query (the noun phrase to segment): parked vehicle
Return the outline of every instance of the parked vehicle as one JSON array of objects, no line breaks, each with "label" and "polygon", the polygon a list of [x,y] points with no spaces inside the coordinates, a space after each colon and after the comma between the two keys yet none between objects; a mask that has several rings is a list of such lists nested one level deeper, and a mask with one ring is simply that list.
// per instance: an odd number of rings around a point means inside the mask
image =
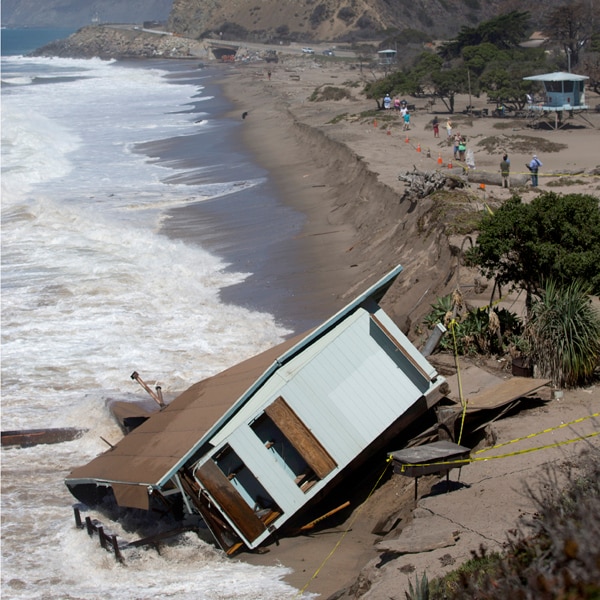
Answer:
[{"label": "parked vehicle", "polygon": [[304,47],[303,49],[302,47],[302,53],[309,54],[314,54],[314,50],[312,48],[308,47]]},{"label": "parked vehicle", "polygon": [[328,56],[335,56],[335,54],[333,50],[331,49],[327,49],[323,51],[322,54]]}]

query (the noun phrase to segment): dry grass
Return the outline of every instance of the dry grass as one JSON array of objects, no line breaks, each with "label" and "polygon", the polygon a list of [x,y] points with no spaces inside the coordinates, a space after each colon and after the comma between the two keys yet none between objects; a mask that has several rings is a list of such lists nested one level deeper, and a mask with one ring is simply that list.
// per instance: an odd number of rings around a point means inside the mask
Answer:
[{"label": "dry grass", "polygon": [[548,153],[559,152],[569,147],[565,144],[553,142],[540,137],[538,137],[517,134],[513,135],[488,136],[477,143],[477,147],[481,148],[491,155],[498,154],[504,151],[511,153],[529,154],[536,153]]}]

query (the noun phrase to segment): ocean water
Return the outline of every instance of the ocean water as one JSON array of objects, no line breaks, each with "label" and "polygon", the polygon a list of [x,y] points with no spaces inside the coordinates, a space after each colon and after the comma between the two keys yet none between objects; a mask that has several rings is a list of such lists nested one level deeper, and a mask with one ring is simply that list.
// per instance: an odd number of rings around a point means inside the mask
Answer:
[{"label": "ocean water", "polygon": [[[81,426],[88,430],[79,440],[23,449],[2,449],[2,598],[78,598],[278,599],[295,597],[297,592],[282,581],[285,568],[258,568],[224,557],[223,553],[191,533],[161,550],[126,551],[123,566],[83,532],[75,529],[72,511],[74,500],[62,482],[68,471],[108,449],[101,437],[114,444],[122,435],[106,410],[107,399],[140,400],[148,397],[128,376],[136,369],[149,385],[160,384],[167,399],[194,383],[280,341],[291,332],[271,314],[221,301],[220,291],[243,283],[252,272],[240,272],[206,243],[213,233],[194,216],[194,228],[179,233],[164,227],[175,213],[197,215],[204,205],[233,211],[248,203],[276,206],[267,176],[235,142],[240,121],[223,117],[227,102],[219,96],[215,73],[188,62],[119,63],[106,61],[27,58],[7,49],[2,58],[2,398],[2,430]],[[281,214],[281,235],[288,235],[300,226],[297,217]],[[136,536],[112,524],[112,530],[127,540]]]}]

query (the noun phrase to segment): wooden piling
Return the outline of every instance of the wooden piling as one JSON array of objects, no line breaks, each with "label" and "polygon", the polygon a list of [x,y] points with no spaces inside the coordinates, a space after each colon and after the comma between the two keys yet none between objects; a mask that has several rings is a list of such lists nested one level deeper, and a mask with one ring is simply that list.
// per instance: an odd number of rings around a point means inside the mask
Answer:
[{"label": "wooden piling", "polygon": [[85,519],[85,521],[87,532],[89,536],[93,536],[94,530],[94,526],[90,517],[88,515]]},{"label": "wooden piling", "polygon": [[97,529],[99,537],[100,544],[103,549],[106,549],[106,537],[104,533],[104,528],[100,525]]},{"label": "wooden piling", "polygon": [[74,511],[74,515],[76,526],[78,529],[82,529],[83,525],[81,519],[81,515],[78,507],[74,505],[73,509]]},{"label": "wooden piling", "polygon": [[123,559],[118,543],[116,534],[114,534],[109,538],[116,558],[120,563],[124,563]]}]

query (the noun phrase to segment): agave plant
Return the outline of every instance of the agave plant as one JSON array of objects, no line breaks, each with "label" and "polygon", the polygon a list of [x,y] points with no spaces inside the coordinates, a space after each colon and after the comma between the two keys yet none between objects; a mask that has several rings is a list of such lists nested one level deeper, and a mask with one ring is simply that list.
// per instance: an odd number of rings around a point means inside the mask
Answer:
[{"label": "agave plant", "polygon": [[424,571],[421,580],[416,574],[415,581],[415,587],[409,580],[409,592],[405,591],[406,600],[429,600],[430,595],[429,582],[425,572]]},{"label": "agave plant", "polygon": [[563,288],[552,280],[547,280],[540,292],[539,299],[533,303],[526,329],[526,336],[532,350],[532,357],[539,370],[540,376],[550,378],[555,387],[573,387],[590,380],[600,360],[600,314],[592,305],[590,295],[591,290],[590,286],[580,281],[575,281]]}]

